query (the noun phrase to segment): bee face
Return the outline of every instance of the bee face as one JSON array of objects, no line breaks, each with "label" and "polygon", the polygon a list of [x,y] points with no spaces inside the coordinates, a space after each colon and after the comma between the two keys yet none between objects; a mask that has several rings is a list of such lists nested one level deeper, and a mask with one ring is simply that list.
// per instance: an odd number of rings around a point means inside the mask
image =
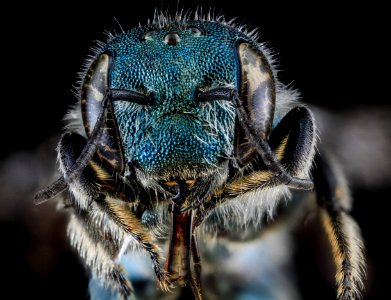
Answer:
[{"label": "bee face", "polygon": [[117,36],[103,49],[112,55],[112,64],[110,71],[110,85],[112,89],[134,91],[151,98],[150,103],[143,104],[117,100],[113,106],[125,160],[132,163],[136,168],[147,174],[157,177],[192,177],[205,175],[217,169],[228,159],[232,157],[233,151],[235,118],[235,109],[232,101],[213,99],[206,101],[199,101],[198,94],[217,88],[226,88],[237,89],[239,78],[238,58],[236,52],[238,32],[217,23],[195,22],[185,26],[178,24],[165,27],[149,26],[135,29]]},{"label": "bee face", "polygon": [[[127,299],[133,296],[135,291],[118,263],[122,255],[135,246],[149,254],[157,281],[162,289],[190,286],[195,299],[202,299],[201,278],[201,258],[197,242],[199,236],[225,236],[235,240],[234,232],[239,232],[250,238],[256,238],[266,215],[272,219],[289,188],[311,191],[315,185],[309,177],[314,177],[323,223],[334,251],[339,299],[356,299],[361,290],[364,268],[360,233],[348,212],[350,203],[348,193],[343,193],[344,183],[326,156],[315,155],[316,135],[313,115],[308,108],[297,103],[297,94],[279,83],[268,52],[248,34],[224,22],[204,20],[183,20],[179,18],[132,29],[114,37],[97,53],[84,76],[80,92],[80,105],[84,134],[78,129],[68,128],[59,142],[58,157],[62,177],[34,197],[40,203],[69,187],[71,194],[69,202],[71,217],[67,230],[71,243],[103,285]],[[166,258],[163,265],[160,246],[166,249]],[[74,113],[79,122],[80,113]]]}]

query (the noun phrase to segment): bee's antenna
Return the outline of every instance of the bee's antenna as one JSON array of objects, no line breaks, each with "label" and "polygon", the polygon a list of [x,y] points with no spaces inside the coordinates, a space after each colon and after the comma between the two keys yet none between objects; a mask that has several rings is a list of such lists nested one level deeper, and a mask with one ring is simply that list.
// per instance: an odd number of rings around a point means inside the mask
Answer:
[{"label": "bee's antenna", "polygon": [[83,149],[80,155],[77,159],[74,165],[67,171],[65,176],[62,176],[57,180],[53,183],[47,187],[37,192],[34,197],[34,203],[38,205],[39,204],[43,203],[52,198],[65,189],[72,182],[79,176],[93,156],[97,150],[97,143],[100,139],[102,135],[102,125],[105,123],[108,103],[111,98],[110,90],[108,90],[105,95],[102,101],[102,108],[90,137],[86,145]]}]

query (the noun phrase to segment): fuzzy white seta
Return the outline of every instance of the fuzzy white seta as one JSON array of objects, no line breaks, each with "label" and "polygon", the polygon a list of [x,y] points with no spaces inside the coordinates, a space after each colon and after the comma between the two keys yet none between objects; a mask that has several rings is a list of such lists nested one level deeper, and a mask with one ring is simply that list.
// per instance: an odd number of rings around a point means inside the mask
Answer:
[{"label": "fuzzy white seta", "polygon": [[276,187],[261,189],[245,193],[220,205],[214,210],[213,215],[209,217],[218,218],[219,228],[213,228],[213,226],[217,226],[215,221],[213,222],[208,222],[208,217],[205,221],[204,227],[209,232],[218,231],[221,225],[225,228],[230,228],[233,223],[237,227],[245,231],[250,227],[259,229],[266,218],[272,221],[275,215],[275,210],[282,201],[286,202],[290,197],[290,192],[288,188],[284,186]]},{"label": "fuzzy white seta", "polygon": [[[78,219],[75,215],[71,215],[68,225],[67,232],[71,245],[76,249],[86,265],[89,267],[94,277],[99,278],[102,284],[107,287],[116,289],[121,288],[120,282],[119,282],[113,278],[114,273],[119,275],[123,273],[122,267],[114,262],[114,261],[110,256],[108,251],[104,247],[100,240],[94,239],[90,231],[87,231],[86,224]],[[126,280],[126,284],[132,289],[131,283]]]}]

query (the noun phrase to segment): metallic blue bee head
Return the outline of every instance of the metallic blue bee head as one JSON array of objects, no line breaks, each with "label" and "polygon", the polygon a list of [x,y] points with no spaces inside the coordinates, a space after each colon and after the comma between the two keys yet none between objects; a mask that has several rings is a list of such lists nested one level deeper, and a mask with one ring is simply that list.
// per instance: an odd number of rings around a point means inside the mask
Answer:
[{"label": "metallic blue bee head", "polygon": [[273,120],[275,91],[273,76],[268,63],[256,42],[239,30],[224,23],[208,21],[175,21],[164,24],[153,24],[132,29],[116,36],[108,42],[91,66],[84,80],[81,92],[83,119],[88,135],[90,135],[96,123],[101,101],[106,93],[110,91],[111,101],[106,124],[99,148],[100,155],[112,168],[120,172],[126,172],[132,169],[146,178],[169,180],[174,178],[192,179],[227,170],[229,160],[241,162],[246,161],[252,156],[254,150],[248,143],[243,132],[238,126],[236,107],[231,97],[236,93],[244,103],[243,108],[254,132],[261,138],[267,139]]}]

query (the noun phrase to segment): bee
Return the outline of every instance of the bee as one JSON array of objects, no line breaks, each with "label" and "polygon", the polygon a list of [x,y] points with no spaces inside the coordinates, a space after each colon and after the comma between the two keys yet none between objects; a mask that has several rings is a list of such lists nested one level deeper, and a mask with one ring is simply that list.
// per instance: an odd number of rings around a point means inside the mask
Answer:
[{"label": "bee", "polygon": [[[100,293],[110,293],[119,299],[179,297],[187,292],[195,299],[230,297],[237,300],[250,290],[251,282],[246,276],[258,260],[246,254],[248,248],[254,253],[266,244],[270,255],[284,247],[266,239],[264,232],[282,230],[276,225],[295,215],[312,196],[316,195],[317,209],[331,246],[336,268],[337,299],[358,299],[363,289],[365,273],[364,249],[359,227],[349,214],[352,204],[344,177],[331,153],[317,146],[316,124],[311,110],[298,100],[299,92],[280,83],[271,53],[263,44],[257,42],[257,35],[221,18],[179,16],[173,17],[157,14],[153,22],[112,36],[95,52],[82,75],[77,104],[67,115],[68,124],[58,144],[59,179],[35,195],[35,203],[41,203],[66,190],[70,192],[64,196],[64,210],[69,212],[68,234],[70,242],[91,272],[90,292],[94,299],[94,284],[101,287]],[[138,283],[141,277],[134,275],[137,264],[153,272],[158,286],[148,298]],[[293,290],[284,298],[264,283],[255,295],[275,299],[295,299]],[[225,262],[230,259],[248,259],[247,268],[241,268],[237,261],[232,268]],[[218,279],[233,283],[242,273],[244,286],[224,286]],[[272,278],[273,274],[263,274],[267,278]]]}]

